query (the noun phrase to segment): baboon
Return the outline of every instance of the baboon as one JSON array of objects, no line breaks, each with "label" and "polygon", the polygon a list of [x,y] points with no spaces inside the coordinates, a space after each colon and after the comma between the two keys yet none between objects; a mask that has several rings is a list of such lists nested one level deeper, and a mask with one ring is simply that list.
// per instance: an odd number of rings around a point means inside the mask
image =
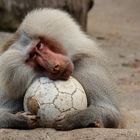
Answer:
[{"label": "baboon", "polygon": [[30,12],[25,18],[13,36],[11,40],[6,43],[1,49],[0,62],[0,128],[9,128],[28,129],[38,127],[37,116],[27,112],[23,112],[23,100],[25,92],[32,82],[35,79],[41,76],[45,76],[55,80],[67,80],[70,75],[74,76],[83,86],[87,95],[88,105],[87,109],[73,112],[65,115],[58,116],[55,121],[54,126],[57,130],[69,130],[77,128],[92,127],[98,127],[115,128],[119,127],[121,115],[120,111],[113,96],[117,91],[111,79],[110,73],[108,71],[107,59],[103,52],[89,36],[84,33],[76,22],[70,16],[70,15],[60,10],[43,8],[45,9],[38,9]]}]

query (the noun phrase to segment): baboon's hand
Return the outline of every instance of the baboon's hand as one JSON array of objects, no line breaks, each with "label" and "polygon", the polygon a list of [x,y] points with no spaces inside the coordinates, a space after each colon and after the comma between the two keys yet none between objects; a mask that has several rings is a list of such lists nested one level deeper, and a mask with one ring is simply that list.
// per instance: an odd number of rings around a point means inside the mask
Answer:
[{"label": "baboon's hand", "polygon": [[25,122],[25,124],[28,130],[29,129],[37,128],[39,125],[38,121],[39,117],[35,115],[31,114],[33,113],[27,112],[19,112],[15,114],[17,115],[15,116],[19,117],[17,118]]}]

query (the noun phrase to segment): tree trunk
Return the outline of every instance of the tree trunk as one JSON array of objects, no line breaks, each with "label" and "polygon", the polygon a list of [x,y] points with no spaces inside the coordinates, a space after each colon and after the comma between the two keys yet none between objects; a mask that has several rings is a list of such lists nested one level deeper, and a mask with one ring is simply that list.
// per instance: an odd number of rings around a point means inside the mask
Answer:
[{"label": "tree trunk", "polygon": [[87,16],[88,12],[91,8],[93,5],[93,1],[95,0],[0,0],[0,18],[1,16],[0,25],[0,29],[15,30],[19,25],[25,15],[30,11],[36,8],[41,8],[46,7],[57,8],[62,9],[68,12],[75,18],[78,23],[82,26],[83,30],[86,30],[87,20]]}]

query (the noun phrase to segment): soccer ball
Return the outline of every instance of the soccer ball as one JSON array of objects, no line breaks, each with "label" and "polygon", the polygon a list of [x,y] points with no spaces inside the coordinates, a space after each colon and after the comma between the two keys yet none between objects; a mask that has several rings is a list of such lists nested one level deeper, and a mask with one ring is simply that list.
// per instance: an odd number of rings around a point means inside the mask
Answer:
[{"label": "soccer ball", "polygon": [[53,127],[53,124],[56,117],[62,113],[69,113],[73,111],[80,110],[87,108],[87,98],[84,90],[80,83],[74,78],[72,77],[70,77],[70,79],[66,81],[62,81],[58,80],[59,81],[53,81],[46,77],[42,77],[40,78],[35,80],[28,89],[25,95],[24,100],[24,109],[25,111],[29,111],[34,114],[35,114],[40,117],[39,124],[40,122],[40,126],[45,127]]}]

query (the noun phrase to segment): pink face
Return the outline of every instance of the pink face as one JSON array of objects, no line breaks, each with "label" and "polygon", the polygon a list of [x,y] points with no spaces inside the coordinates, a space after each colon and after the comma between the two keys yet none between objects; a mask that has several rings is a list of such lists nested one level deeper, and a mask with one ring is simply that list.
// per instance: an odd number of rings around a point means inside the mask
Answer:
[{"label": "pink face", "polygon": [[53,80],[67,80],[72,73],[73,69],[73,64],[66,54],[65,51],[56,41],[42,38],[40,38],[40,39],[36,44],[35,42],[29,51],[29,57],[26,61],[27,64],[34,68],[40,68],[42,73],[46,76]]}]

